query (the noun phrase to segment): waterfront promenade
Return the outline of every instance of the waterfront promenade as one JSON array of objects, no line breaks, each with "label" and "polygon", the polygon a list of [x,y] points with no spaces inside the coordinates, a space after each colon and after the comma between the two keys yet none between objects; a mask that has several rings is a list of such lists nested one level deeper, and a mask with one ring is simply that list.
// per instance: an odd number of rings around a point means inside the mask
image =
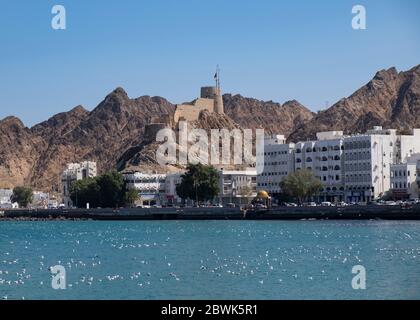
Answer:
[{"label": "waterfront promenade", "polygon": [[398,206],[374,205],[367,205],[365,206],[331,207],[278,207],[270,209],[260,210],[249,210],[245,211],[238,208],[148,208],[93,209],[58,209],[53,210],[41,209],[36,210],[20,209],[0,211],[0,219],[31,220],[58,220],[56,219],[83,220],[306,220],[310,219],[319,220],[369,220],[373,219],[394,220],[420,220],[420,205],[414,205],[406,208]]}]

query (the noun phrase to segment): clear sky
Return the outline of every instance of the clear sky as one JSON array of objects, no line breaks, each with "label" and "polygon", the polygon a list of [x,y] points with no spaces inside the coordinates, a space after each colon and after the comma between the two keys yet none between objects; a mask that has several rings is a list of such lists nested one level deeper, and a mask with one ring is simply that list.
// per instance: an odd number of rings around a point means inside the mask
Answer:
[{"label": "clear sky", "polygon": [[[118,86],[123,86],[131,98],[146,95],[160,95],[175,103],[192,100],[198,95],[200,86],[213,84],[213,76],[216,65],[220,64],[223,91],[261,99],[281,102],[296,99],[312,110],[319,110],[350,94],[370,80],[377,70],[395,66],[399,70],[406,70],[420,63],[420,0],[288,0],[215,0],[211,1],[195,0],[36,0],[0,0],[0,119],[10,115],[17,115],[26,125],[31,126],[59,112],[66,111],[79,104],[91,110],[111,91]],[[67,30],[53,30],[51,26],[51,10],[54,4],[64,5],[67,12]],[[357,4],[365,5],[367,12],[367,29],[355,31],[351,28],[352,7]]]}]

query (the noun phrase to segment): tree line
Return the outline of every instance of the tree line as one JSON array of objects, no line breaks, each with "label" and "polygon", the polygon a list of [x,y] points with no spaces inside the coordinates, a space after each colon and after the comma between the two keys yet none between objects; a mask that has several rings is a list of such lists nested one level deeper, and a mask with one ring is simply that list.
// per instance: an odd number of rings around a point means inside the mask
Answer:
[{"label": "tree line", "polygon": [[113,208],[133,205],[138,198],[139,198],[137,190],[127,188],[122,174],[114,170],[105,173],[99,176],[76,181],[71,184],[69,192],[70,192],[70,197],[74,205],[79,208],[85,208],[89,202],[89,207],[98,208],[96,207],[109,208]]},{"label": "tree line", "polygon": [[[75,181],[70,187],[70,197],[75,207],[85,208],[88,202],[90,207],[95,208],[99,207],[106,208],[112,208],[126,206],[132,206],[139,198],[138,190],[127,188],[122,174],[114,170],[105,173],[96,177]],[[186,171],[181,177],[181,183],[176,186],[176,191],[179,197],[185,200],[191,200],[197,203],[202,203],[212,201],[217,197],[220,191],[219,184],[219,172],[212,166],[204,165],[200,164],[189,164]],[[322,182],[309,170],[298,170],[285,177],[281,183],[281,188],[286,196],[296,199],[301,203],[317,195],[322,188]],[[20,207],[26,207],[33,202],[33,192],[30,187],[15,187],[10,201],[18,203]]]}]

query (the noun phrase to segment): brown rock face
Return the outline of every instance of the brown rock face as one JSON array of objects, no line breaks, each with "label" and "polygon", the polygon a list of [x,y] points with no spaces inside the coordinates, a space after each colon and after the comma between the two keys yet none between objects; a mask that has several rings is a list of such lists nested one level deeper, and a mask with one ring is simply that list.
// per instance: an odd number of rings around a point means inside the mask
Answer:
[{"label": "brown rock face", "polygon": [[0,144],[2,148],[0,152],[0,181],[7,186],[14,186],[24,184],[31,185],[37,189],[52,190],[57,190],[59,185],[59,176],[66,163],[85,160],[92,160],[97,162],[100,171],[107,170],[114,168],[117,160],[124,151],[134,145],[138,145],[143,139],[144,127],[148,123],[150,116],[164,114],[173,114],[174,106],[163,98],[146,96],[135,99],[130,99],[122,88],[118,88],[110,94],[91,112],[86,111],[83,107],[79,106],[68,112],[57,114],[48,120],[29,129],[24,127],[19,119],[10,117],[0,121]]},{"label": "brown rock face", "polygon": [[[161,173],[173,171],[176,167],[180,168],[180,166],[178,165],[162,167],[157,164],[156,155],[156,150],[161,145],[153,140],[145,141],[138,145],[130,148],[118,160],[117,169],[121,171],[140,170],[152,172],[156,171]],[[189,132],[193,129],[204,129],[207,133],[210,142],[210,133],[212,129],[224,129],[231,130],[241,128],[230,118],[224,114],[211,113],[207,111],[201,111],[198,121],[188,122],[187,127],[187,131]],[[178,127],[172,129],[175,134],[177,143],[179,142],[179,136]],[[183,150],[179,143],[176,147],[178,154],[180,149]]]},{"label": "brown rock face", "polygon": [[249,129],[264,128],[267,134],[281,133],[287,136],[298,127],[304,125],[313,118],[314,114],[302,105],[297,100],[288,101],[282,105],[271,101],[262,101],[251,98],[245,98],[240,95],[234,95],[226,94],[223,96],[225,108],[225,113],[243,128]]},{"label": "brown rock face", "polygon": [[[46,190],[58,190],[59,186],[60,173],[67,163],[88,160],[97,161],[100,172],[114,168],[141,167],[162,171],[156,163],[155,157],[156,143],[145,137],[145,126],[151,123],[153,119],[173,117],[175,106],[163,98],[145,96],[135,99],[130,99],[122,88],[117,88],[104,99],[94,110],[90,112],[79,106],[67,112],[61,113],[31,128],[26,128],[18,118],[8,117],[0,121],[0,188],[21,185],[30,185],[37,189]],[[198,121],[191,123],[191,128],[201,128],[206,130],[222,128],[229,129],[239,128],[246,129],[264,128],[267,133],[282,133],[289,136],[289,140],[296,141],[314,138],[316,132],[330,130],[342,130],[347,133],[362,132],[377,124],[402,130],[420,126],[420,65],[405,72],[399,72],[394,68],[378,72],[372,80],[349,97],[341,100],[330,108],[315,115],[295,100],[282,105],[271,101],[267,102],[235,95],[224,94],[225,116],[203,112]],[[166,171],[172,168],[162,168]]]},{"label": "brown rock face", "polygon": [[0,188],[10,188],[19,185],[23,185],[28,183],[28,177],[30,176],[32,168],[39,159],[40,152],[45,145],[44,141],[40,138],[32,135],[29,129],[25,127],[19,119],[15,117],[8,117],[0,121]]},{"label": "brown rock face", "polygon": [[330,108],[317,114],[312,121],[301,126],[290,135],[289,139],[293,141],[302,140],[315,137],[316,132],[332,130],[342,130],[348,133],[363,132],[375,125],[380,125],[390,128],[390,127],[402,130],[420,126],[420,65],[405,72],[398,73],[395,68],[379,71],[371,81],[347,98],[342,99]]}]

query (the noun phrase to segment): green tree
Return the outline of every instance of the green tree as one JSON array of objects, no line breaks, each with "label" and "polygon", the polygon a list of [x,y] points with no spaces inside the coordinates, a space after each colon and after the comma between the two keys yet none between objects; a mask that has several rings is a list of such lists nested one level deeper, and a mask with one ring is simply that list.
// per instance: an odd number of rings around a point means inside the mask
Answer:
[{"label": "green tree", "polygon": [[181,176],[182,179],[180,184],[176,188],[177,194],[183,199],[190,199],[196,201],[196,203],[213,200],[217,196],[219,192],[219,173],[214,167],[210,166],[203,165],[201,163],[197,164],[189,164],[187,167],[187,172]]},{"label": "green tree", "polygon": [[281,184],[282,190],[287,194],[297,199],[301,203],[310,198],[318,194],[322,188],[322,184],[320,180],[315,176],[311,170],[305,170],[299,170],[290,174],[284,178]]},{"label": "green tree", "polygon": [[26,207],[32,202],[33,198],[33,193],[32,189],[28,187],[24,187],[20,186],[21,187],[16,187],[13,189],[13,193],[11,197],[11,200],[13,203],[16,202],[18,203],[20,207]]},{"label": "green tree", "polygon": [[101,206],[101,199],[100,195],[101,191],[96,178],[89,178],[80,180],[73,182],[70,188],[70,197],[72,201],[75,206],[81,208],[85,208],[87,203],[89,203],[90,207],[96,207]]},{"label": "green tree", "polygon": [[135,189],[129,188],[131,189],[127,189],[124,194],[124,201],[125,205],[129,206],[133,206],[138,199],[140,198],[139,195],[138,191]]},{"label": "green tree", "polygon": [[124,180],[122,174],[114,170],[106,173],[96,178],[98,185],[100,189],[100,202],[102,207],[112,208],[113,207],[117,207],[123,204],[124,190]]}]

